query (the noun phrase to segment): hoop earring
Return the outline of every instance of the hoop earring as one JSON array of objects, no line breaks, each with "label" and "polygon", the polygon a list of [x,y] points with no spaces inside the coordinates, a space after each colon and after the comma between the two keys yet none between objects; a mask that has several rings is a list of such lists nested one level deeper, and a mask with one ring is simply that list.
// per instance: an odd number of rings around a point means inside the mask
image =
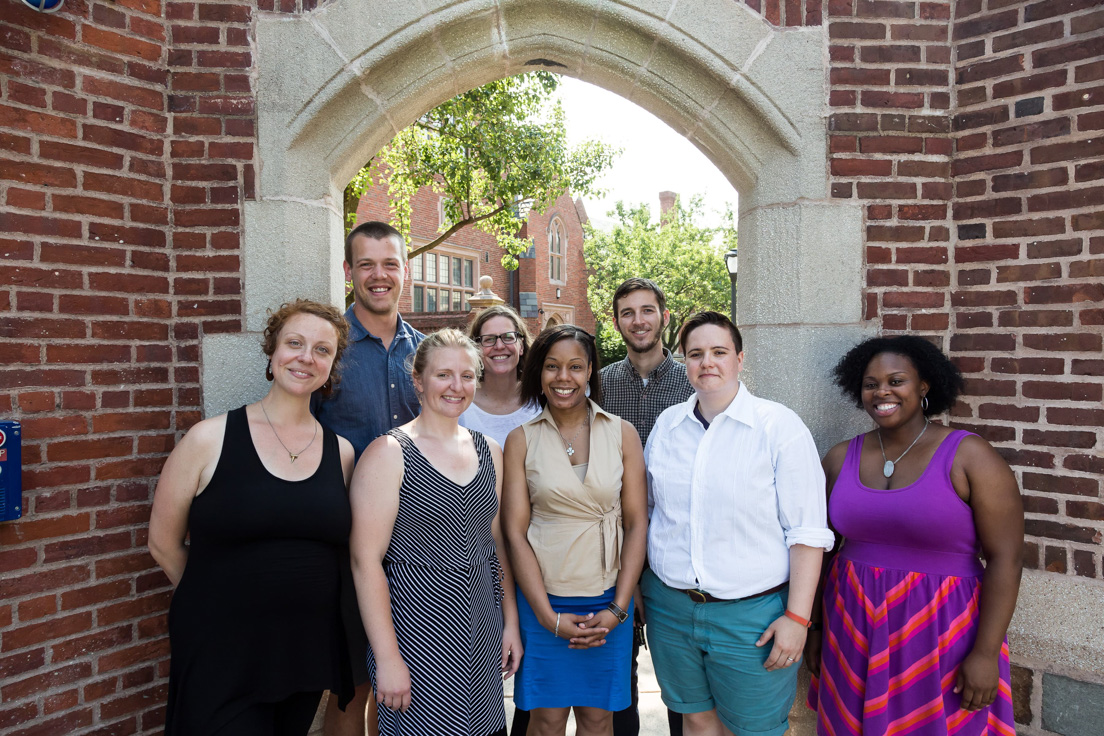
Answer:
[{"label": "hoop earring", "polygon": [[929,403],[926,395],[922,397],[921,403],[922,411],[926,413],[929,407]]},{"label": "hoop earring", "polygon": [[269,359],[265,370],[265,376],[268,382],[272,382],[274,379],[274,375],[271,368],[271,359]]}]

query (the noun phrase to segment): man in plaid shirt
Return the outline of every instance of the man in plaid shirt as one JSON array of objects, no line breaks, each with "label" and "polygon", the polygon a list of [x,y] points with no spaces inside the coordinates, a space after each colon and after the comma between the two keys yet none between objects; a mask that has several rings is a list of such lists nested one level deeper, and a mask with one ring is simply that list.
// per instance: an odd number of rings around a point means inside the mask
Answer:
[{"label": "man in plaid shirt", "polygon": [[[650,433],[659,415],[668,407],[686,401],[694,392],[688,380],[685,366],[674,360],[669,350],[663,347],[661,337],[670,317],[663,291],[653,280],[635,277],[626,280],[615,291],[613,299],[614,324],[623,338],[628,350],[626,358],[601,369],[602,409],[630,422],[639,433],[642,445],[646,445]],[[631,674],[632,706],[613,714],[614,736],[637,736],[639,729],[637,674],[638,637],[634,642]],[[682,718],[669,710],[668,718],[672,736],[682,736]],[[639,605],[634,608],[639,616],[641,609]]]},{"label": "man in plaid shirt", "polygon": [[665,294],[657,284],[649,279],[633,277],[623,282],[615,292],[613,299],[614,324],[628,348],[627,358],[602,368],[603,409],[628,421],[635,427],[644,446],[660,413],[672,405],[686,401],[694,392],[688,380],[685,367],[673,359],[670,351],[664,348],[661,341],[662,333],[669,321]]}]

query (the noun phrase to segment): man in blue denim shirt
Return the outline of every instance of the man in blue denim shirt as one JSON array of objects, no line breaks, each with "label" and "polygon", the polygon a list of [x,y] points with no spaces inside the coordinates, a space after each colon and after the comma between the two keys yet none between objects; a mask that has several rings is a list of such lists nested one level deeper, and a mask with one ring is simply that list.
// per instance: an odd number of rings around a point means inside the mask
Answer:
[{"label": "man in blue denim shirt", "polygon": [[420,405],[413,386],[407,362],[424,336],[405,322],[398,313],[398,304],[407,275],[407,248],[400,233],[386,223],[371,221],[360,225],[346,238],[344,272],[353,285],[354,301],[345,314],[350,326],[350,342],[339,367],[340,382],[329,398],[317,401],[314,414],[323,425],[351,442],[358,458],[369,443],[391,429],[409,421],[420,413]]},{"label": "man in blue denim shirt", "polygon": [[[350,441],[358,459],[369,443],[391,429],[409,421],[421,412],[407,363],[425,336],[403,321],[397,307],[407,278],[407,247],[400,233],[385,222],[370,221],[357,226],[345,240],[345,280],[353,282],[354,302],[344,315],[350,325],[349,344],[338,367],[341,380],[327,399],[315,396],[314,413],[321,424]],[[365,710],[371,691],[363,656],[354,657],[354,672],[358,685],[355,698],[343,712],[337,709],[336,698],[329,698],[324,729],[326,736],[364,735]],[[370,709],[369,733],[376,733],[375,712]],[[366,639],[353,645],[364,652],[367,643]]]}]

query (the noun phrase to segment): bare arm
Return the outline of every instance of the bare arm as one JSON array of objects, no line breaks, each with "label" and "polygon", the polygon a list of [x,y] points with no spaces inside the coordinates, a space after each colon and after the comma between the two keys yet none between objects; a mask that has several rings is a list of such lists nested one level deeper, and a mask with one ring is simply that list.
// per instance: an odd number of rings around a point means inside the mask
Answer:
[{"label": "bare arm", "polygon": [[971,711],[987,707],[996,698],[999,681],[998,666],[1001,648],[1016,605],[1021,575],[1024,520],[1022,501],[1013,473],[1002,457],[983,439],[972,435],[962,441],[952,471],[952,480],[957,482],[960,466],[968,484],[970,504],[986,564],[980,595],[978,633],[973,649],[960,666],[954,691],[962,693],[962,708]]},{"label": "bare arm", "polygon": [[[813,675],[819,677],[823,633],[819,628],[823,623],[823,597],[824,577],[830,567],[831,560],[838,551],[841,540],[837,532],[835,548],[824,554],[809,618],[817,630],[809,630],[804,650],[806,666]],[[845,440],[833,447],[822,460],[822,466],[826,479],[826,497],[830,498],[833,487],[842,469],[849,442]]]},{"label": "bare arm", "polygon": [[561,638],[568,639],[591,633],[578,627],[577,623],[588,620],[591,616],[579,616],[571,614],[558,615],[550,606],[539,563],[527,537],[531,516],[531,506],[525,468],[525,461],[527,449],[523,430],[519,427],[509,434],[504,454],[505,478],[503,489],[504,530],[511,567],[517,582],[541,625]]},{"label": "bare arm", "polygon": [[221,415],[199,423],[188,432],[172,452],[164,465],[156,489],[150,519],[148,546],[151,554],[164,571],[175,588],[183,574],[188,554],[186,541],[190,508],[195,498],[209,483],[219,459],[226,423],[226,415]]},{"label": "bare arm", "polygon": [[[819,579],[824,549],[796,544],[789,547],[790,569],[790,582],[787,609],[805,619],[812,607]],[[784,615],[774,621],[759,639],[756,646],[765,646],[773,637],[774,645],[764,665],[770,671],[793,665],[800,657],[806,642],[807,630],[805,626]]]},{"label": "bare arm", "polygon": [[358,602],[364,626],[375,658],[377,674],[376,700],[387,708],[404,711],[410,706],[411,690],[409,671],[401,655],[391,613],[391,598],[383,563],[390,541],[399,507],[399,491],[403,476],[402,450],[396,439],[385,435],[377,439],[365,450],[353,474],[350,491],[353,521],[350,543],[351,562]]},{"label": "bare arm", "polygon": [[518,670],[523,652],[520,635],[516,600],[515,585],[502,527],[503,455],[496,441],[488,437],[487,441],[491,452],[496,474],[496,495],[499,501],[499,510],[492,521],[492,532],[502,570],[503,578],[501,582],[503,589],[502,609],[504,626],[502,648],[501,670],[504,674],[504,679],[511,677]]},{"label": "bare arm", "polygon": [[[647,486],[643,451],[638,434],[633,426],[622,419],[622,456],[623,470],[621,496],[623,538],[620,556],[621,566],[617,577],[614,603],[623,610],[628,611],[640,577],[646,553],[648,519],[647,496]],[[621,623],[611,611],[600,611],[584,627],[588,629],[601,628],[611,630]],[[590,643],[597,644],[605,639]]]},{"label": "bare arm", "polygon": [[347,488],[350,483],[352,474],[354,470],[355,456],[355,450],[349,441],[342,437],[338,436],[339,450],[343,476]]}]

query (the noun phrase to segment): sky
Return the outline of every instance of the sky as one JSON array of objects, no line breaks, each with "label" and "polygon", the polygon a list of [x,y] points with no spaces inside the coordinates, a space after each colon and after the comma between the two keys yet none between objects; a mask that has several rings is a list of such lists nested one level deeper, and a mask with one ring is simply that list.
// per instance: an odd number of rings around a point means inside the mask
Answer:
[{"label": "sky", "polygon": [[624,149],[611,168],[599,181],[598,186],[608,191],[602,199],[584,198],[587,213],[595,227],[605,229],[613,223],[606,215],[618,200],[634,205],[647,203],[656,218],[659,208],[658,192],[667,190],[676,192],[685,201],[697,193],[704,197],[703,224],[714,226],[720,224],[720,214],[728,202],[736,209],[737,192],[712,163],[688,140],[659,119],[635,104],[611,92],[573,78],[561,76],[560,93],[566,117],[569,140],[574,144],[590,137]]}]

